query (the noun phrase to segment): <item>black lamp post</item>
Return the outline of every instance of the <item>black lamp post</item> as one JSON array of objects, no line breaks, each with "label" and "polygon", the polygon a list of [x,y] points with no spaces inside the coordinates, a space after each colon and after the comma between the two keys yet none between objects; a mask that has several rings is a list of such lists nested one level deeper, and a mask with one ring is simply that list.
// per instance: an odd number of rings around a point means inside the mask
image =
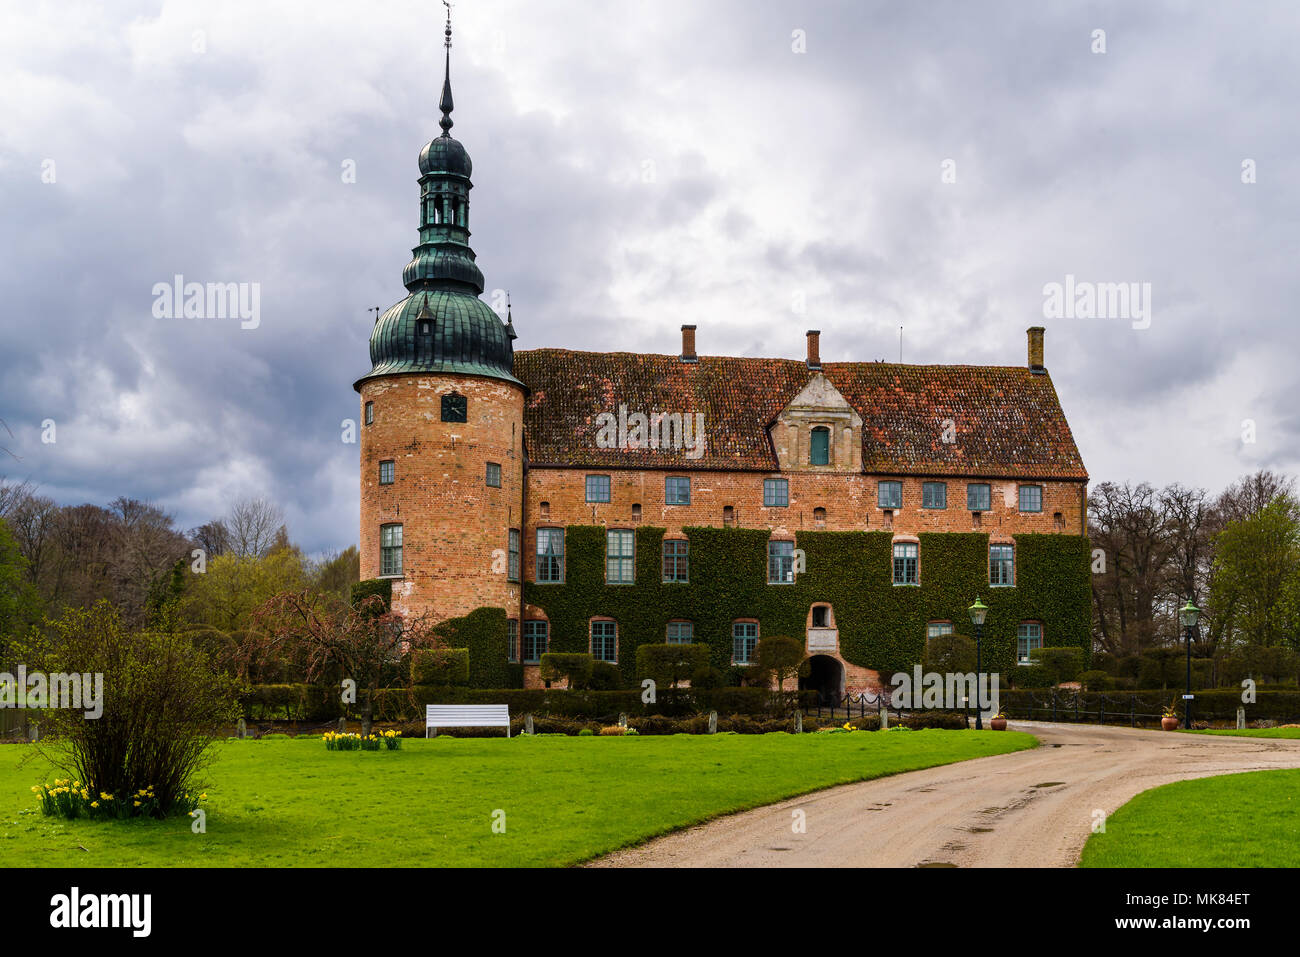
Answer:
[{"label": "black lamp post", "polygon": [[1184,606],[1179,609],[1179,619],[1184,629],[1187,647],[1186,666],[1186,691],[1184,697],[1184,729],[1191,730],[1191,703],[1192,699],[1191,678],[1191,646],[1193,638],[1196,638],[1200,611],[1189,598]]},{"label": "black lamp post", "polygon": [[971,621],[974,626],[977,651],[976,684],[976,730],[982,730],[982,713],[980,709],[979,692],[979,683],[981,679],[981,643],[983,626],[989,608],[983,604],[977,596],[977,601],[968,608]]}]

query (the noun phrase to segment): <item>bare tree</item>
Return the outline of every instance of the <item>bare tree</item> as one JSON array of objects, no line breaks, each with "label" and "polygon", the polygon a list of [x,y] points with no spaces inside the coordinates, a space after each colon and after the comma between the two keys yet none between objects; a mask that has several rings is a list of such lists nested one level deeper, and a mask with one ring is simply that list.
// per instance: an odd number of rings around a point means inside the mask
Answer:
[{"label": "bare tree", "polygon": [[255,498],[241,500],[234,505],[224,522],[229,534],[229,550],[239,557],[262,557],[274,547],[278,535],[284,527],[284,515],[280,507],[264,499]]}]

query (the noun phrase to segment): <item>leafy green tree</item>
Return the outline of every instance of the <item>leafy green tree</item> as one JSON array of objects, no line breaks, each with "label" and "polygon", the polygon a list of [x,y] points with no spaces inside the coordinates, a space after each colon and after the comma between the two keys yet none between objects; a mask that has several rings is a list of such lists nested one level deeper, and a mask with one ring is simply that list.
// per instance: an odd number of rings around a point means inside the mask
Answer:
[{"label": "leafy green tree", "polygon": [[1300,649],[1300,505],[1290,493],[1282,493],[1250,515],[1228,523],[1215,539],[1214,571],[1211,581],[1211,599],[1234,642],[1268,647],[1282,645]]},{"label": "leafy green tree", "polygon": [[5,521],[0,518],[0,662],[7,657],[5,653],[9,641],[23,630],[38,617],[40,604],[35,590],[27,578],[27,564]]}]

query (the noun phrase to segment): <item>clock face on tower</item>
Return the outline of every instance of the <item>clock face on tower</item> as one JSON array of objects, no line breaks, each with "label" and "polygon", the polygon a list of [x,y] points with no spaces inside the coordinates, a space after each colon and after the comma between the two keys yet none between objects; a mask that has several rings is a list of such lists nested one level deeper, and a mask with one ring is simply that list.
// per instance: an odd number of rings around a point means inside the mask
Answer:
[{"label": "clock face on tower", "polygon": [[455,393],[450,393],[441,398],[441,419],[445,422],[456,422],[463,423],[467,421],[467,400],[465,396]]}]

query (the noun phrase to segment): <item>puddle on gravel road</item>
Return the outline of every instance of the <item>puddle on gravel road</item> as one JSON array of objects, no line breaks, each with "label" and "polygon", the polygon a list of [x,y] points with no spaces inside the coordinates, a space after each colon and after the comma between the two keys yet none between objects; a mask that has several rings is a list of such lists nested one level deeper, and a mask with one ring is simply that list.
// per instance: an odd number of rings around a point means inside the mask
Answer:
[{"label": "puddle on gravel road", "polygon": [[959,865],[950,862],[934,861],[925,861],[914,866],[917,868],[955,868]]},{"label": "puddle on gravel road", "polygon": [[1047,788],[1065,785],[1065,782],[1055,781],[1053,782],[1047,782],[1034,785],[1033,788]]}]

